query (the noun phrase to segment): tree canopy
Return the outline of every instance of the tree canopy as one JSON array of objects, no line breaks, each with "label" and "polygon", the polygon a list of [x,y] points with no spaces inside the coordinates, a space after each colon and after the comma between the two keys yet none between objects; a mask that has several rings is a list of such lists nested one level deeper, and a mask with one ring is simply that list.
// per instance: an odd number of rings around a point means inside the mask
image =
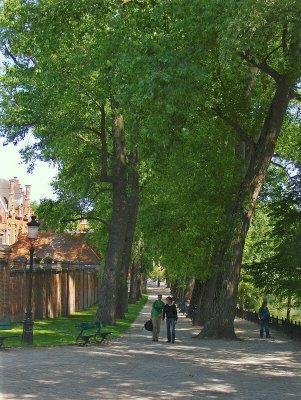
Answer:
[{"label": "tree canopy", "polygon": [[[203,281],[215,275],[219,304],[212,305],[216,334],[231,336],[238,282],[245,239],[259,194],[278,139],[284,156],[290,153],[297,163],[301,157],[294,143],[300,143],[300,121],[297,116],[300,97],[300,78],[301,4],[298,0],[240,1],[172,0],[111,1],[107,0],[41,1],[7,0],[1,12],[1,49],[7,59],[1,79],[1,97],[0,134],[8,141],[17,142],[31,131],[37,139],[36,145],[24,149],[24,157],[29,161],[39,158],[58,164],[59,174],[55,185],[59,198],[58,204],[45,201],[40,211],[51,227],[54,219],[62,225],[67,223],[65,204],[69,206],[69,221],[84,216],[90,218],[93,228],[111,243],[125,239],[130,224],[122,223],[130,216],[130,202],[136,189],[130,183],[134,175],[139,174],[140,205],[136,232],[154,257],[161,260],[173,279],[182,281],[191,276]],[[115,223],[125,233],[111,231]]]}]

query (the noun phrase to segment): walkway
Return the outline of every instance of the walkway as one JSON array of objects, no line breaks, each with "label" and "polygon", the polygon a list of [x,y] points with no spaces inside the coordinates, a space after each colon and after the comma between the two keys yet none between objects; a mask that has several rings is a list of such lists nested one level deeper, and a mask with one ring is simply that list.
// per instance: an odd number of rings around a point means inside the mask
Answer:
[{"label": "walkway", "polygon": [[151,303],[159,289],[153,287],[149,301],[127,335],[110,345],[81,347],[71,346],[48,348],[20,349],[9,349],[0,353],[0,399],[62,400],[169,399],[193,400],[200,399],[251,400],[271,399],[275,400],[294,399],[301,400],[301,344],[290,340],[277,332],[272,332],[273,340],[259,340],[257,325],[241,320],[236,321],[236,331],[242,340],[238,341],[208,340],[199,340],[191,337],[200,330],[192,327],[190,320],[181,315],[177,328],[177,340],[175,345],[165,342],[165,329],[161,329],[162,339],[158,344],[151,341],[150,333],[143,329],[143,324],[149,316]]}]

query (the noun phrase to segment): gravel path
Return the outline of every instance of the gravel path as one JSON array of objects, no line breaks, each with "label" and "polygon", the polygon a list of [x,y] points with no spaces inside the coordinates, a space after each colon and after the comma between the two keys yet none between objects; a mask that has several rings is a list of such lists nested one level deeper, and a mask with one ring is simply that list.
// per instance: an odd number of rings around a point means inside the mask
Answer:
[{"label": "gravel path", "polygon": [[242,340],[238,341],[210,340],[200,340],[192,337],[200,330],[192,327],[189,319],[181,315],[177,327],[177,339],[175,344],[165,343],[165,326],[161,331],[162,339],[157,343],[152,342],[150,333],[141,328],[149,316],[151,304],[159,290],[167,295],[167,290],[152,288],[149,300],[136,321],[126,335],[109,345],[91,345],[86,347],[70,346],[47,348],[21,349],[10,349],[0,352],[0,399],[62,400],[127,399],[195,399],[256,400],[265,399],[280,400],[301,399],[301,344],[293,341],[277,332],[270,332],[273,336],[272,340],[259,339],[258,327],[254,324],[241,320],[236,320],[236,332]]}]

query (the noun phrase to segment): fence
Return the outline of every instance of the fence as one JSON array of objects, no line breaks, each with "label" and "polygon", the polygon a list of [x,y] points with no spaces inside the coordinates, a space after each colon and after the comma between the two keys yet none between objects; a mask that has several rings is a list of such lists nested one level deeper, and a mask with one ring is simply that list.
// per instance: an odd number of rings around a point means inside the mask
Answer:
[{"label": "fence", "polygon": [[[272,328],[280,331],[286,334],[290,337],[297,340],[301,340],[301,323],[296,321],[290,321],[286,319],[277,317],[271,316],[270,324]],[[255,311],[247,311],[237,307],[236,312],[236,316],[240,318],[245,319],[249,321],[257,323],[259,322],[258,317],[258,313]]]},{"label": "fence", "polygon": [[[33,315],[35,319],[54,318],[62,316],[67,316],[76,311],[80,311],[93,304],[97,303],[99,298],[100,284],[99,273],[98,275],[99,266],[95,265],[86,265],[81,262],[71,262],[65,261],[61,263],[56,261],[47,259],[48,260],[39,260],[34,266],[32,281],[32,301]],[[21,261],[15,262],[13,266],[8,265],[7,260],[2,259],[0,263],[0,320],[4,320],[14,322],[22,321],[24,317],[25,309],[28,299],[29,283],[30,277],[28,263]]]}]

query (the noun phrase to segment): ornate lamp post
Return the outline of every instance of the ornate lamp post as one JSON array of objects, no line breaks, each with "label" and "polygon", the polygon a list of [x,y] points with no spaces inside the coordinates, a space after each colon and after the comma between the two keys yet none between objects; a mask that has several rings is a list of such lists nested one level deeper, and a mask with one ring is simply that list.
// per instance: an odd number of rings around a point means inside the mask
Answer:
[{"label": "ornate lamp post", "polygon": [[31,216],[31,222],[27,223],[28,227],[28,238],[30,241],[30,271],[29,284],[28,299],[28,303],[26,309],[25,318],[23,322],[23,331],[22,340],[24,343],[33,344],[33,327],[34,323],[32,319],[32,291],[33,269],[33,260],[34,250],[33,242],[37,237],[40,224],[36,220],[36,216]]}]

